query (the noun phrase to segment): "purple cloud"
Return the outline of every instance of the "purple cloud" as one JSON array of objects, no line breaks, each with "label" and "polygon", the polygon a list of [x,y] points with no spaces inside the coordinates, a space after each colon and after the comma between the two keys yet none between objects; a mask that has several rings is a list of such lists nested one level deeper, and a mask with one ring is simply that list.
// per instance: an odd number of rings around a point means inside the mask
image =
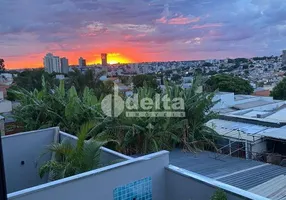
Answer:
[{"label": "purple cloud", "polygon": [[200,58],[225,57],[229,55],[242,56],[246,51],[249,56],[279,54],[284,47],[286,31],[285,21],[286,17],[286,2],[282,0],[222,0],[218,1],[214,0],[140,0],[133,1],[127,0],[37,0],[23,1],[9,0],[1,2],[0,11],[1,15],[0,22],[0,56],[5,57],[11,57],[21,59],[21,55],[44,53],[48,51],[88,51],[106,49],[113,47],[124,46],[138,48],[138,52],[149,53],[156,52],[160,59],[168,60],[171,54],[173,59],[190,59],[190,54],[194,55],[196,51],[200,53]]}]

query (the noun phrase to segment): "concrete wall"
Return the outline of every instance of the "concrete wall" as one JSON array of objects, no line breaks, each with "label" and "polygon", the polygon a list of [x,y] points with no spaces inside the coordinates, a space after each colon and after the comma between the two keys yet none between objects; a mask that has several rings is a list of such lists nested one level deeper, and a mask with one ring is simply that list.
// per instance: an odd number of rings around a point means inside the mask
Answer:
[{"label": "concrete wall", "polygon": [[260,142],[253,144],[251,149],[253,153],[262,153],[266,151],[267,151],[267,142],[265,141],[260,141]]},{"label": "concrete wall", "polygon": [[132,157],[127,156],[123,154],[117,152],[106,148],[105,147],[101,147],[100,158],[100,163],[103,165],[108,165],[112,163],[113,162],[123,161],[132,159]]},{"label": "concrete wall", "polygon": [[[21,190],[43,184],[47,182],[47,176],[40,180],[38,169],[45,162],[51,159],[51,153],[47,153],[42,158],[41,155],[47,152],[47,146],[54,142],[54,135],[58,128],[50,128],[48,129],[38,130],[34,131],[16,134],[15,135],[5,136],[2,137],[3,143],[3,148],[5,168],[8,193],[12,193]],[[127,160],[132,158],[108,149],[103,147],[102,146],[100,156],[102,166],[110,164],[116,160]],[[71,135],[60,131],[59,137],[59,141],[68,140],[76,146],[77,137]]]},{"label": "concrete wall", "polygon": [[74,145],[76,145],[76,143],[78,139],[77,137],[70,134],[66,133],[62,131],[58,132],[60,133],[59,136],[59,141],[67,140],[73,144]]},{"label": "concrete wall", "polygon": [[169,153],[166,151],[162,151],[156,153],[119,163],[95,170],[57,181],[51,182],[47,184],[8,195],[8,200],[62,200],[66,199],[71,200],[77,200],[81,199],[86,200],[113,200],[113,190],[116,188],[146,177],[152,177],[152,185],[153,199],[158,200],[165,200],[165,167],[167,167],[169,163]]},{"label": "concrete wall", "polygon": [[234,97],[234,93],[219,93],[214,96],[213,101],[221,100],[215,105],[214,105],[212,109],[221,109],[233,106],[235,104]]},{"label": "concrete wall", "polygon": [[47,154],[40,159],[39,158],[42,153],[46,152],[46,147],[53,142],[54,138],[55,128],[51,128],[49,129],[39,130],[7,136],[2,137],[4,159],[7,187],[8,193],[13,192],[45,183],[47,180],[46,178],[40,179],[38,172],[38,167],[45,161],[51,159],[51,154]]},{"label": "concrete wall", "polygon": [[217,181],[213,179],[208,178],[186,170],[180,169],[174,166],[170,165],[166,170],[166,200],[210,200],[212,196],[218,188],[223,189],[226,193],[229,200],[243,200],[250,199],[261,200],[265,200],[268,198],[261,197],[252,193],[234,187]]},{"label": "concrete wall", "polygon": [[[104,147],[101,147],[100,158],[100,163],[103,165],[109,165],[114,163],[112,162],[122,161],[132,159],[132,157],[127,156],[123,154],[117,152]],[[70,141],[75,146],[78,139],[77,137],[64,132],[60,131],[60,136],[59,134],[60,140],[61,141],[66,140]]]}]

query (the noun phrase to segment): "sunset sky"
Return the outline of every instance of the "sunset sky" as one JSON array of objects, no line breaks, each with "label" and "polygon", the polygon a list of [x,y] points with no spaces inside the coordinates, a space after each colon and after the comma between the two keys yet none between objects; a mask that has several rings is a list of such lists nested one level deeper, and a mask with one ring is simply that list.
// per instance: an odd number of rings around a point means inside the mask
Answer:
[{"label": "sunset sky", "polygon": [[7,68],[42,67],[42,57],[49,52],[62,57],[65,56],[70,60],[70,64],[76,64],[79,57],[81,56],[87,59],[87,63],[99,62],[100,53],[110,53],[109,62],[131,62],[154,61],[183,60],[222,58],[231,57],[246,57],[270,55],[279,55],[282,49],[286,49],[286,0],[281,0],[2,0],[0,6],[0,58],[4,58]]}]

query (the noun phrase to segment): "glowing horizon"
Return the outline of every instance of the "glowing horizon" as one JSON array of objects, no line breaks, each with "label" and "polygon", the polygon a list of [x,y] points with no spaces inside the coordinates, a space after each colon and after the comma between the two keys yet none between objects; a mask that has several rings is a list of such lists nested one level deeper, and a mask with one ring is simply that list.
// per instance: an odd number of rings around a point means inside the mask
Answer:
[{"label": "glowing horizon", "polygon": [[178,1],[172,0],[167,1],[163,0],[138,0],[134,1],[124,0],[104,0],[99,1],[77,0],[58,0],[54,1],[48,0],[32,0],[19,2],[7,1],[1,4],[0,55],[5,61],[6,69],[39,67],[43,66],[43,58],[49,51],[55,55],[68,58],[70,64],[77,64],[79,56],[85,58],[88,63],[101,63],[100,54],[104,52],[113,54],[108,60],[108,64],[120,63],[163,61],[199,60],[212,59],[221,59],[239,57],[253,57],[258,56],[281,55],[281,50],[285,48],[286,37],[282,37],[286,34],[282,13],[278,11],[286,8],[286,3],[281,0],[272,1],[268,0],[262,1],[247,0],[223,1],[218,4],[216,0],[198,1],[182,0]]},{"label": "glowing horizon", "polygon": [[[127,63],[131,63],[135,61],[133,61],[129,58],[128,58],[125,56],[119,53],[107,53],[107,63],[113,65],[111,64],[125,63],[123,64]],[[101,57],[97,56],[96,60],[95,61],[87,62],[91,64],[95,63],[100,64],[101,64]]]}]

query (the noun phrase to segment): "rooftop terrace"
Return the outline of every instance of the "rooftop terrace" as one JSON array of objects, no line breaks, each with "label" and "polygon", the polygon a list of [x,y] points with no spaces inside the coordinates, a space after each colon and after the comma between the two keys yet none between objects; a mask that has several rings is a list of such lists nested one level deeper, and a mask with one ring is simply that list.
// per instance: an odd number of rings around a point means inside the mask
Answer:
[{"label": "rooftop terrace", "polygon": [[[229,200],[243,200],[247,199],[264,200],[268,198],[246,191],[274,177],[285,173],[284,169],[277,166],[267,165],[254,161],[248,161],[229,158],[225,158],[218,160],[213,159],[209,153],[203,152],[199,154],[184,153],[178,150],[172,152],[162,151],[134,158],[119,153],[103,147],[101,148],[100,157],[100,161],[104,167],[54,181],[49,181],[47,176],[40,180],[38,173],[38,168],[43,161],[47,161],[51,159],[52,155],[48,154],[39,161],[39,156],[46,148],[46,146],[56,141],[61,141],[66,138],[72,142],[76,142],[77,138],[61,131],[57,128],[46,129],[2,137],[3,144],[4,158],[9,200],[76,200],[80,199],[91,200],[97,199],[100,200],[160,200],[200,200],[209,199],[219,187],[224,190]],[[269,171],[269,175],[266,175],[259,179],[251,174],[258,169],[262,172]],[[119,159],[123,161],[111,165],[110,162]],[[108,167],[103,163],[109,163]]]}]

